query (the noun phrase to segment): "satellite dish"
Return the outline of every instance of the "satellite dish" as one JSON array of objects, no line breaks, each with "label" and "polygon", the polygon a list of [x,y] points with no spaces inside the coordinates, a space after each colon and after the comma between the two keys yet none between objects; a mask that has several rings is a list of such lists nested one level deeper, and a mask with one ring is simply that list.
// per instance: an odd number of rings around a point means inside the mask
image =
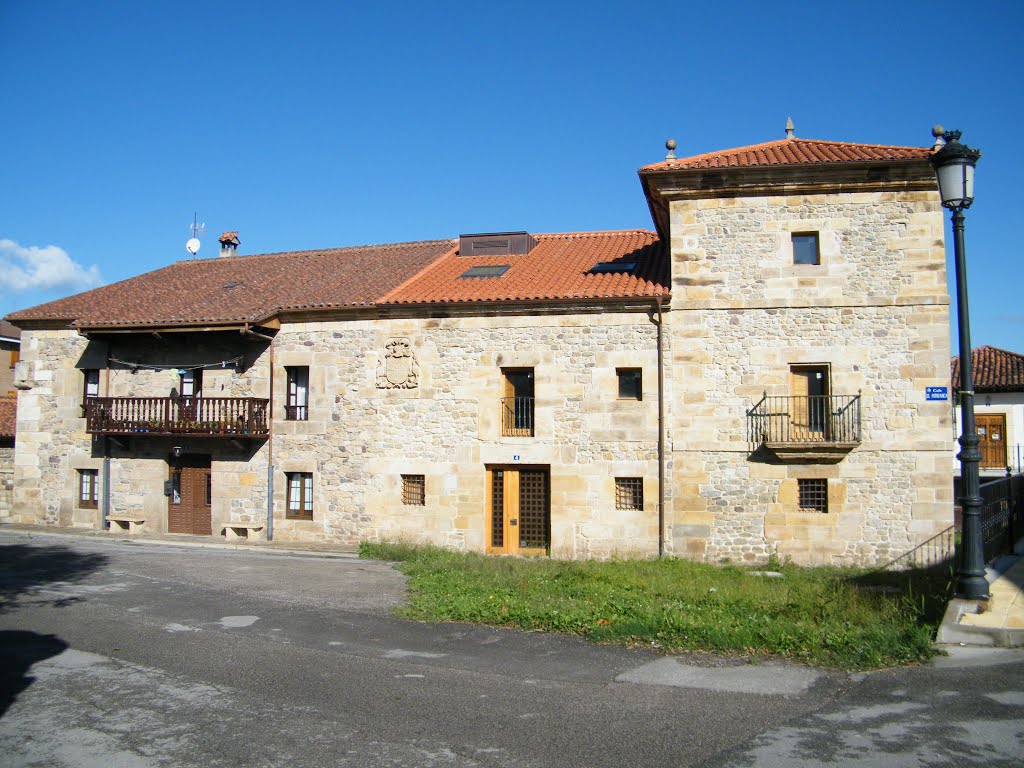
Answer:
[{"label": "satellite dish", "polygon": [[187,241],[186,246],[187,251],[193,255],[194,255],[200,250],[201,244],[199,238],[193,237]]}]

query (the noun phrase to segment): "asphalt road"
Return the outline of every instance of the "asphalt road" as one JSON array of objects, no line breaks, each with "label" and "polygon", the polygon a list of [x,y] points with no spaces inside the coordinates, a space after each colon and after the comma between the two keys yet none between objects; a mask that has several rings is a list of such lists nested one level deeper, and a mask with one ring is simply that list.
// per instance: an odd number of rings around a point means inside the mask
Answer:
[{"label": "asphalt road", "polygon": [[460,625],[421,624],[392,618],[389,611],[404,598],[404,578],[385,564],[351,558],[325,558],[0,531],[0,766],[104,766],[318,766],[865,766],[1024,766],[1024,653],[1011,651],[960,652],[929,667],[851,675],[796,666],[668,656],[645,650],[596,646],[573,638]]}]

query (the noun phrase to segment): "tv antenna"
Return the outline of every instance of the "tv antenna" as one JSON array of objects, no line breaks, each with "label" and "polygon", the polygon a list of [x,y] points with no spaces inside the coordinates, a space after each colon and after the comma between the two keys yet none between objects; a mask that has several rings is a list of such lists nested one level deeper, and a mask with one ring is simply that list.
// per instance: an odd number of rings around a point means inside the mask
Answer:
[{"label": "tv antenna", "polygon": [[205,223],[198,222],[197,213],[195,210],[194,215],[193,223],[189,226],[190,238],[186,243],[186,250],[194,257],[200,249],[201,243],[199,238],[205,234]]}]

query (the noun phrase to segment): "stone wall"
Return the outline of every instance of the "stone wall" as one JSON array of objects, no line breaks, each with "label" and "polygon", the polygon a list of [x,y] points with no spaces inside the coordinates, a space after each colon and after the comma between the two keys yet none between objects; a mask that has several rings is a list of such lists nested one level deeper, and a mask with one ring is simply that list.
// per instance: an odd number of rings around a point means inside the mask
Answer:
[{"label": "stone wall", "polygon": [[[774,553],[800,562],[875,563],[895,557],[952,523],[949,450],[950,418],[948,403],[926,402],[924,388],[948,383],[949,348],[942,210],[935,193],[868,193],[678,201],[672,202],[673,299],[670,332],[673,342],[671,369],[677,392],[670,423],[674,472],[672,541],[677,554],[713,560],[762,561]],[[836,462],[752,452],[745,414],[763,396],[789,396],[791,365],[826,365],[833,395],[860,396],[862,440]],[[799,479],[827,480],[828,513],[801,512],[796,498]],[[819,232],[821,264],[793,265],[791,234]]]},{"label": "stone wall", "polygon": [[[657,553],[657,330],[649,311],[612,312],[285,323],[273,344],[273,439],[240,447],[222,439],[131,436],[109,450],[111,512],[144,516],[147,531],[166,532],[167,502],[162,493],[171,445],[212,458],[212,516],[215,535],[228,522],[265,522],[268,466],[274,464],[274,538],[354,544],[363,539],[408,539],[479,551],[486,550],[487,466],[538,466],[550,469],[551,550],[556,556],[579,557]],[[117,360],[101,376],[101,396],[167,397],[177,382],[169,372],[125,367],[124,362],[166,365],[233,356],[214,339],[191,350],[162,348],[159,341],[120,340],[108,348],[67,332],[26,332],[31,385],[19,410],[19,436],[27,435],[25,451],[20,451],[16,512],[20,521],[97,527],[101,511],[76,508],[77,469],[103,469],[102,443],[87,436],[81,412],[82,368],[101,367],[104,359]],[[501,436],[502,367],[529,367],[535,370],[536,436]],[[203,395],[269,397],[271,350],[247,355],[245,370],[209,369],[204,374]],[[310,367],[309,419],[303,422],[285,419],[286,366]],[[287,518],[286,480],[291,471],[313,474],[314,510],[312,521]],[[616,511],[614,477],[643,477],[643,510]],[[397,339],[412,353],[414,374],[394,385],[385,374],[389,343]],[[643,400],[618,400],[616,368],[634,367],[642,369]],[[402,504],[402,474],[425,475],[426,498],[423,507]]]},{"label": "stone wall", "polygon": [[9,520],[13,505],[14,447],[14,439],[6,438],[0,438],[0,520]]}]

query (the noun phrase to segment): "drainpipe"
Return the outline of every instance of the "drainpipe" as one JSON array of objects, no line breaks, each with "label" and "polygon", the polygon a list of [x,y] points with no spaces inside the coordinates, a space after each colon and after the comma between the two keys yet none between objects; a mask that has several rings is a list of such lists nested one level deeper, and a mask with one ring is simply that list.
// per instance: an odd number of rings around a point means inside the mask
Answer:
[{"label": "drainpipe", "polygon": [[658,550],[659,558],[663,558],[665,554],[665,460],[664,453],[665,449],[664,436],[664,378],[662,301],[660,296],[656,300],[657,322],[658,398],[658,485],[659,489],[658,510]]},{"label": "drainpipe", "polygon": [[267,416],[268,420],[268,455],[267,478],[266,523],[267,541],[273,541],[273,504],[274,482],[273,443],[274,378],[274,343],[275,337],[252,331],[246,323],[241,332],[242,334],[269,341],[269,387],[268,410]]},{"label": "drainpipe", "polygon": [[105,529],[109,526],[108,519],[110,508],[110,468],[109,445],[108,439],[105,435],[102,439],[103,449],[102,480],[102,490],[101,529]]}]

